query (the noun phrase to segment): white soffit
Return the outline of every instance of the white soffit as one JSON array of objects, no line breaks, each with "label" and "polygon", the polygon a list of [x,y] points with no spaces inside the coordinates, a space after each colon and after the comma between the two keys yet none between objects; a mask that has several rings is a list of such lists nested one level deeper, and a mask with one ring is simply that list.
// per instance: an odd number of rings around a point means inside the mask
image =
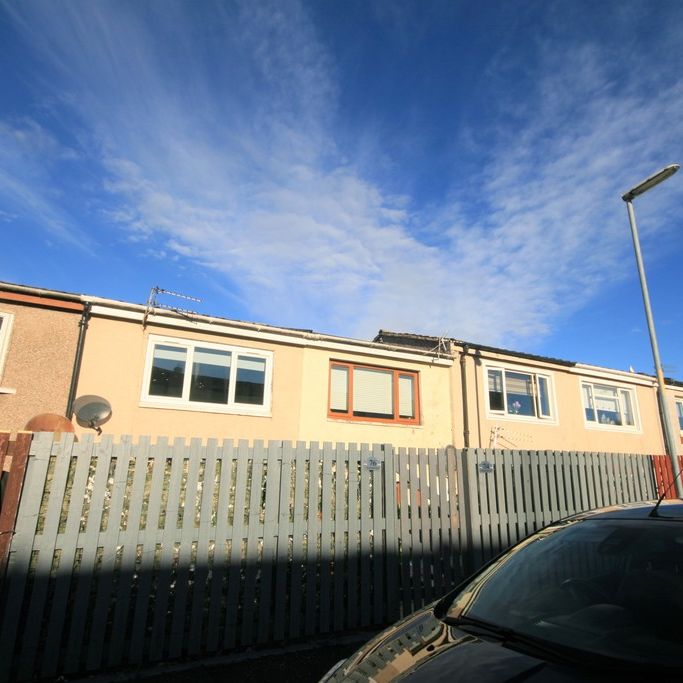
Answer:
[{"label": "white soffit", "polygon": [[642,374],[623,371],[606,369],[595,366],[578,364],[574,367],[568,368],[569,372],[579,375],[588,379],[595,379],[595,378],[615,381],[624,384],[634,384],[643,386],[654,387],[657,385],[656,379]]},{"label": "white soffit", "polygon": [[[298,333],[294,331],[290,334],[273,331],[268,327],[260,328],[255,324],[247,328],[235,326],[221,322],[203,322],[199,320],[184,320],[151,313],[147,318],[147,323],[161,326],[191,330],[197,332],[208,332],[233,337],[304,347],[310,347],[380,358],[387,358],[447,367],[454,365],[452,359],[438,358],[434,356],[401,351],[390,348],[384,349],[364,344],[361,340],[345,340],[341,338],[337,341],[315,333]],[[93,315],[138,322],[143,321],[143,312],[93,304],[91,311]]]}]

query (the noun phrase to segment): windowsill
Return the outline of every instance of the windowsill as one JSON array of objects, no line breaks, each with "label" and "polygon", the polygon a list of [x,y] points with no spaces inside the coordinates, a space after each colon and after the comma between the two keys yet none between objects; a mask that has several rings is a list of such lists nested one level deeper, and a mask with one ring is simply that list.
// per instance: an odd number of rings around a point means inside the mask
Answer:
[{"label": "windowsill", "polygon": [[255,410],[239,406],[232,407],[216,405],[217,406],[207,406],[206,404],[199,406],[187,403],[177,404],[143,400],[138,404],[143,408],[149,408],[180,411],[185,412],[249,416],[254,417],[264,417],[268,418],[272,417],[271,412],[263,409]]},{"label": "windowsill", "polygon": [[16,388],[2,387],[0,387],[0,394],[16,394]]},{"label": "windowsill", "polygon": [[632,434],[641,434],[642,430],[638,427],[634,426],[625,426],[588,422],[584,422],[586,429],[602,431]]},{"label": "windowsill", "polygon": [[550,426],[556,426],[560,423],[557,419],[551,418],[541,418],[530,416],[502,413],[487,412],[487,418],[492,421],[500,420],[507,421]]},{"label": "windowsill", "polygon": [[356,418],[355,419],[343,418],[332,418],[328,416],[327,421],[329,423],[342,423],[352,425],[359,425],[379,427],[389,427],[412,428],[421,429],[423,425],[418,423],[389,422],[375,421],[368,421]]}]

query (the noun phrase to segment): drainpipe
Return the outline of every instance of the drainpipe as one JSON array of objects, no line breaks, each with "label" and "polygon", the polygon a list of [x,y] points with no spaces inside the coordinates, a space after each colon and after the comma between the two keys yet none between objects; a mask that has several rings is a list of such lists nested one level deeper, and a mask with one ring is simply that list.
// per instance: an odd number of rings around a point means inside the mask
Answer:
[{"label": "drainpipe", "polygon": [[468,402],[467,382],[466,373],[466,358],[469,351],[469,345],[464,344],[460,356],[460,364],[462,391],[463,421],[463,426],[464,448],[469,448],[470,444],[470,440]]},{"label": "drainpipe", "polygon": [[69,419],[71,419],[77,386],[80,372],[82,356],[85,341],[85,337],[89,319],[91,314],[91,303],[85,302],[81,318],[79,322],[79,332],[76,351],[72,373],[71,381],[65,415]]}]

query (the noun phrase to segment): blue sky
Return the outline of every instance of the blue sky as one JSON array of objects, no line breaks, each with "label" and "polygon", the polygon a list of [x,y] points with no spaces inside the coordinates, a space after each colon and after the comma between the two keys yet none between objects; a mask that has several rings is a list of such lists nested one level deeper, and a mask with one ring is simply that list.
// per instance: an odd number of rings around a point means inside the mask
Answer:
[{"label": "blue sky", "polygon": [[[200,297],[199,312],[370,339],[379,328],[441,335],[624,369],[650,372],[652,364],[622,192],[666,164],[683,161],[683,3],[672,1],[420,2],[340,0],[249,2],[0,2],[0,279],[143,303],[154,285]],[[635,202],[665,373],[683,379],[680,263],[683,252],[683,171]]]}]

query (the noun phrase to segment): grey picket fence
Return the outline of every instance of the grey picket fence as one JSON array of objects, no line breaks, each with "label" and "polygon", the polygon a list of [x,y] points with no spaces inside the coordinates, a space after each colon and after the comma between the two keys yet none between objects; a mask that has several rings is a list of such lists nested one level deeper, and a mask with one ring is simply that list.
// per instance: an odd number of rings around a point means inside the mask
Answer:
[{"label": "grey picket fence", "polygon": [[385,624],[441,594],[456,577],[457,526],[449,478],[455,470],[454,454],[435,450],[395,452],[387,445],[219,442],[119,439],[53,441],[51,435],[41,434],[32,443],[25,485],[7,570],[1,617],[0,658],[12,664],[0,671],[0,679],[22,680],[136,665]]},{"label": "grey picket fence", "polygon": [[549,520],[587,507],[654,497],[654,479],[644,456],[394,448],[390,445],[190,440],[107,438],[98,441],[42,434],[34,436],[0,603],[0,681],[54,677],[131,667],[384,625],[439,597],[487,558]]},{"label": "grey picket fence", "polygon": [[461,503],[464,511],[461,540],[466,572],[475,569],[508,547],[551,522],[576,513],[607,506],[655,499],[658,495],[652,456],[630,454],[545,451],[519,451],[488,449],[470,449],[461,460]]}]

